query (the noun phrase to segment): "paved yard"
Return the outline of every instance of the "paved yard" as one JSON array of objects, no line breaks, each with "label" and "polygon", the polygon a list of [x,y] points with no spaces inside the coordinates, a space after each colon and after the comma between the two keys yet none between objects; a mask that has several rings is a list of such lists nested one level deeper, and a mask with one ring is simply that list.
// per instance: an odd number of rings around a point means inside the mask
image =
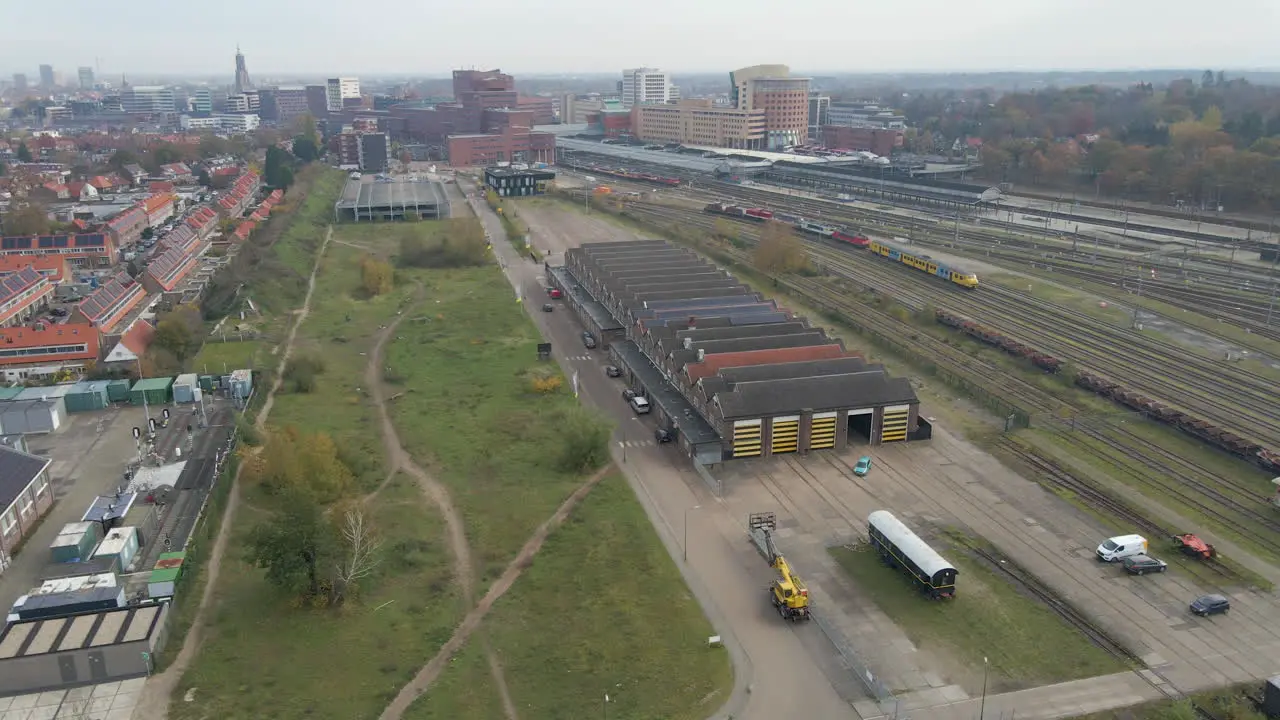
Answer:
[{"label": "paved yard", "polygon": [[63,690],[0,698],[0,720],[130,720],[145,678],[127,680]]},{"label": "paved yard", "polygon": [[[729,512],[744,519],[749,512],[776,511],[779,520],[778,545],[809,584],[819,604],[850,643],[890,687],[904,689],[903,704],[918,707],[953,703],[978,694],[982,672],[947,665],[942,658],[919,652],[911,641],[851,583],[826,552],[827,546],[865,542],[868,513],[887,508],[924,537],[947,527],[961,528],[992,543],[1004,555],[1036,575],[1142,657],[1158,681],[1163,679],[1185,692],[1272,675],[1280,670],[1280,632],[1272,621],[1280,607],[1273,595],[1233,589],[1233,613],[1208,619],[1195,618],[1186,611],[1189,599],[1216,588],[1201,587],[1177,573],[1136,578],[1094,560],[1093,548],[1110,533],[1074,507],[1006,469],[988,455],[939,428],[930,442],[854,448],[843,454],[790,455],[766,461],[731,465],[722,475]],[[848,469],[859,454],[872,454],[875,469],[866,479],[855,479]]]}]

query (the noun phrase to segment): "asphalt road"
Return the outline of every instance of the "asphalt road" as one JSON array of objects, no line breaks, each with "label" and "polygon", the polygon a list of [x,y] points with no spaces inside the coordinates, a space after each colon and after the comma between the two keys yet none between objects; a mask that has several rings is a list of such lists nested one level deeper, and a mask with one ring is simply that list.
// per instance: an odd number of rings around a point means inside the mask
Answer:
[{"label": "asphalt road", "polygon": [[547,299],[542,266],[519,254],[505,239],[498,217],[480,199],[473,202],[513,288],[513,302],[518,288],[526,295],[523,302],[546,339],[553,343],[553,356],[571,378],[577,372],[579,392],[585,401],[602,409],[617,425],[613,452],[663,540],[734,660],[735,682],[733,694],[711,719],[734,718],[741,720],[775,720],[780,717],[809,717],[830,720],[859,717],[852,707],[856,691],[852,678],[831,659],[832,650],[815,625],[795,626],[780,619],[767,600],[766,589],[773,573],[746,538],[745,518],[732,518],[694,473],[676,448],[654,444],[652,419],[636,417],[621,399],[622,385],[604,374],[608,351],[584,349],[580,337],[582,325],[562,302],[550,314],[540,311]]}]

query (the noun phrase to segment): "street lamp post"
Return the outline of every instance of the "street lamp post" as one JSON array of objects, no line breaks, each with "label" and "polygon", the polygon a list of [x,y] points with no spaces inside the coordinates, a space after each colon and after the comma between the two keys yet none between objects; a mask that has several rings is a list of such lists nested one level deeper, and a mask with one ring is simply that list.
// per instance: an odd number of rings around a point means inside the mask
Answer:
[{"label": "street lamp post", "polygon": [[988,672],[989,669],[988,658],[984,655],[984,675],[982,692],[980,710],[980,716],[979,720],[985,720],[985,700],[987,688]]},{"label": "street lamp post", "polygon": [[684,511],[683,546],[683,558],[687,563],[688,555],[688,526],[689,512],[693,510],[698,510],[701,506],[695,506],[688,508]]}]

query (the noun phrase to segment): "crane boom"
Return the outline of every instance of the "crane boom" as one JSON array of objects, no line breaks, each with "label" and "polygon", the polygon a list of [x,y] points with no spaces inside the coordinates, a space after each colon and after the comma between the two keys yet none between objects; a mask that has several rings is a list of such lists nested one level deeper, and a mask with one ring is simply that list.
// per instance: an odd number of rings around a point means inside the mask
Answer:
[{"label": "crane boom", "polygon": [[785,558],[778,552],[772,536],[776,528],[776,517],[774,513],[754,513],[749,516],[749,527],[751,532],[759,537],[763,544],[762,549],[770,566],[777,572],[777,577],[771,585],[769,589],[772,602],[783,618],[794,620],[809,619],[809,602],[808,591],[802,580],[794,574]]}]

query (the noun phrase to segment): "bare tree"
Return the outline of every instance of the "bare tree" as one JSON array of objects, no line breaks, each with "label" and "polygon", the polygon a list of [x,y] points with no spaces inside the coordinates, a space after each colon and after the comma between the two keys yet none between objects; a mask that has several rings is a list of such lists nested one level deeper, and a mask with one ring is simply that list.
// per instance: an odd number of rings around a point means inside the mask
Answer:
[{"label": "bare tree", "polygon": [[340,529],[343,541],[342,558],[335,568],[335,578],[331,601],[331,605],[341,605],[346,598],[348,592],[359,580],[368,576],[380,561],[378,556],[382,543],[376,536],[372,525],[366,518],[363,508],[356,506],[345,511]]}]

